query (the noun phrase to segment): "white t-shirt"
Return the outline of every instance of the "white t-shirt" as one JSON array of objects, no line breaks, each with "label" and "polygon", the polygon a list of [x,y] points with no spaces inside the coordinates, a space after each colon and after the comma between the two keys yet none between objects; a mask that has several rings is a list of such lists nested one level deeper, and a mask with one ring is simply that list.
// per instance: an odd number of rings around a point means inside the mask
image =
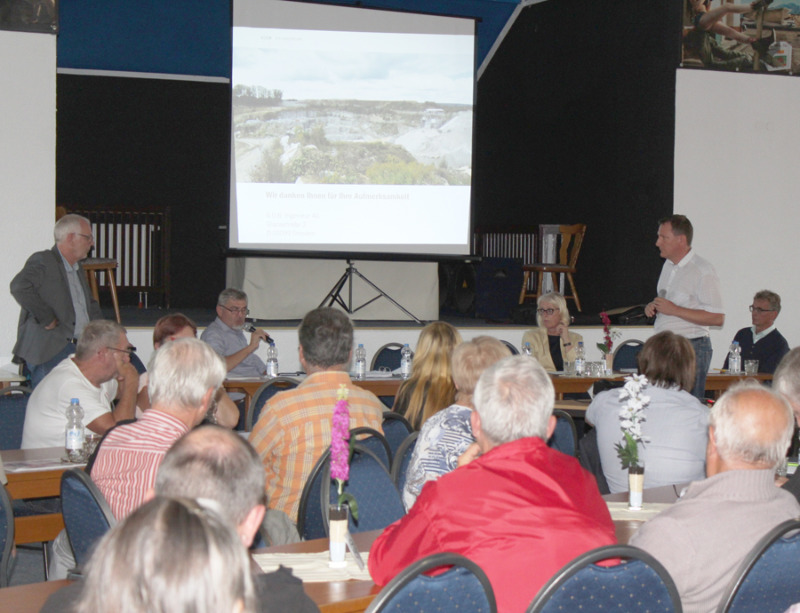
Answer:
[{"label": "white t-shirt", "polygon": [[78,398],[84,412],[83,423],[86,426],[100,416],[111,411],[111,402],[116,397],[118,386],[117,380],[113,379],[104,383],[99,387],[94,386],[83,374],[70,356],[53,369],[35,388],[28,401],[25,418],[21,449],[28,449],[50,447],[64,447],[65,441],[66,409],[72,398]]}]

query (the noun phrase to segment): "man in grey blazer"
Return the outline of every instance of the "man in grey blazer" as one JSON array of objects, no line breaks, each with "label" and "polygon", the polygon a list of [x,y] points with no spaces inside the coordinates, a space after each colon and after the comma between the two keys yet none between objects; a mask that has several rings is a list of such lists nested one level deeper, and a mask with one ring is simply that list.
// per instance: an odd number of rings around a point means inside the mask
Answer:
[{"label": "man in grey blazer", "polygon": [[55,245],[51,249],[34,253],[10,283],[11,293],[21,306],[17,339],[13,352],[16,357],[25,361],[31,376],[31,385],[35,386],[54,367],[74,351],[77,339],[89,321],[103,318],[98,304],[92,297],[80,261],[86,258],[94,243],[89,220],[82,216],[69,214],[62,217],[56,224],[54,230]]}]

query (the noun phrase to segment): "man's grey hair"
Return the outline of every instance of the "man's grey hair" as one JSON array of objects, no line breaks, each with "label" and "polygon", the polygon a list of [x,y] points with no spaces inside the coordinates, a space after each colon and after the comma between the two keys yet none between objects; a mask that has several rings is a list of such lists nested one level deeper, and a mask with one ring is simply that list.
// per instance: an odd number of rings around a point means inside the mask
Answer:
[{"label": "man's grey hair", "polygon": [[88,218],[75,214],[68,214],[61,217],[56,223],[54,227],[54,239],[57,244],[62,242],[71,234],[81,233],[81,222],[85,222],[91,229],[91,223]]},{"label": "man's grey hair", "polygon": [[780,296],[776,293],[769,290],[762,290],[756,293],[753,300],[764,300],[768,302],[771,309],[780,314],[781,306],[781,300]]},{"label": "man's grey hair", "polygon": [[791,405],[800,413],[800,347],[796,347],[787,353],[781,360],[774,374],[772,386],[774,390],[782,394]]},{"label": "man's grey hair", "polygon": [[[714,437],[719,455],[724,461],[738,460],[749,464],[775,467],[785,456],[790,443],[794,428],[794,419],[790,408],[785,400],[778,394],[754,381],[744,381],[733,386],[713,405],[709,417],[709,425],[714,428]],[[746,402],[752,405],[753,401],[752,394],[760,396],[756,403],[776,403],[783,411],[784,423],[765,440],[761,440],[750,426],[750,421],[742,416],[740,411],[744,406],[742,396],[751,396]]]},{"label": "man's grey hair", "polygon": [[127,330],[118,323],[110,320],[94,320],[86,325],[77,343],[75,356],[79,361],[88,359],[103,347],[114,346],[118,344],[120,334],[124,334]]},{"label": "man's grey hair", "polygon": [[217,305],[222,306],[226,306],[230,302],[234,300],[247,302],[248,298],[246,293],[236,288],[226,288],[219,294],[218,298]]},{"label": "man's grey hair", "polygon": [[160,496],[214,499],[238,526],[257,504],[266,504],[265,482],[266,476],[263,464],[254,448],[240,436],[231,430],[212,425],[206,425],[195,429],[177,441],[167,453],[158,469],[155,484],[155,493]]},{"label": "man's grey hair", "polygon": [[477,384],[473,398],[476,410],[480,418],[481,430],[494,443],[498,445],[526,437],[546,438],[548,423],[553,411],[555,394],[551,379],[539,363],[531,357],[515,355],[501,360],[484,371]]},{"label": "man's grey hair", "polygon": [[298,335],[305,359],[312,366],[324,368],[348,363],[353,343],[353,325],[349,318],[340,310],[329,307],[323,307],[308,312],[303,319],[299,327]]},{"label": "man's grey hair", "polygon": [[225,361],[207,343],[194,338],[183,338],[164,344],[153,354],[148,367],[148,391],[152,405],[172,406],[192,409],[200,407],[204,396],[209,389],[217,390],[224,380],[226,373]]}]

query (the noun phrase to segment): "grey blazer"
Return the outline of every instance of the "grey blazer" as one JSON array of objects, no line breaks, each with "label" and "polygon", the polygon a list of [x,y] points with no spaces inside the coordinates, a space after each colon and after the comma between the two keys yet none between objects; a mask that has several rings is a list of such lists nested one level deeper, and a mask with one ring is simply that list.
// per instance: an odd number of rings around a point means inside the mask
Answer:
[{"label": "grey blazer", "polygon": [[[24,267],[10,282],[10,291],[21,307],[17,339],[13,353],[32,365],[42,364],[56,355],[74,335],[75,313],[68,284],[67,275],[60,253],[54,245],[50,250],[37,252],[30,256]],[[84,292],[90,320],[103,318],[98,303],[92,297],[85,274],[78,274]],[[44,330],[55,318],[60,322],[54,330]]]}]

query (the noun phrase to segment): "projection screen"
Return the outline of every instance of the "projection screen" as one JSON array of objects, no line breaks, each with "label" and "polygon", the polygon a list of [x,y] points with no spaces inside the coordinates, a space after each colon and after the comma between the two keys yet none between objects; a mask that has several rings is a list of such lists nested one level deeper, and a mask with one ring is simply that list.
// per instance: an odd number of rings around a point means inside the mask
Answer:
[{"label": "projection screen", "polygon": [[476,40],[475,20],[288,1],[234,0],[232,42],[232,157],[229,245],[232,250],[343,255],[469,255],[472,146]]}]

